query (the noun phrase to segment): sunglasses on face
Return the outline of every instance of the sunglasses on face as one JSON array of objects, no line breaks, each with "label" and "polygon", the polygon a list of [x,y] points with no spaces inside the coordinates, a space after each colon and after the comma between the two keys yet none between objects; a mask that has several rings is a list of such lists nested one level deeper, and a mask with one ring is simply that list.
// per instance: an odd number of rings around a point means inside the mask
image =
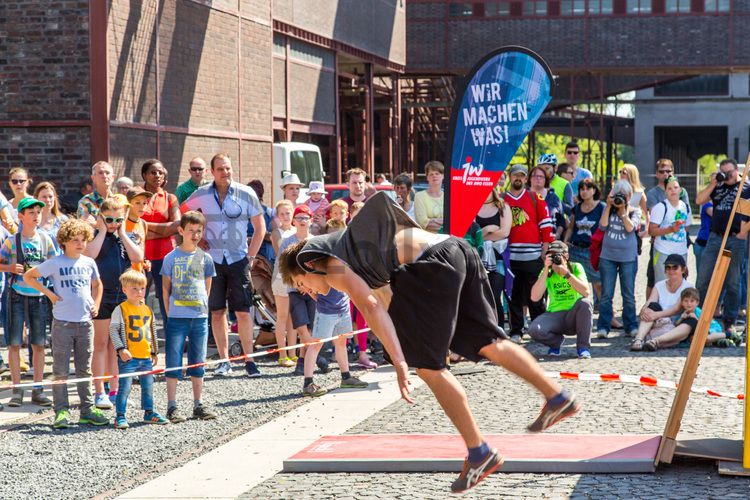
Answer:
[{"label": "sunglasses on face", "polygon": [[15,185],[19,185],[27,182],[29,180],[27,179],[12,179],[11,182]]},{"label": "sunglasses on face", "polygon": [[566,151],[566,154],[569,155],[578,155],[579,153],[579,151]]},{"label": "sunglasses on face", "polygon": [[190,167],[190,171],[197,172],[206,170],[202,167]]},{"label": "sunglasses on face", "polygon": [[659,173],[662,174],[672,174],[673,171],[671,170],[659,170]]},{"label": "sunglasses on face", "polygon": [[593,186],[587,185],[581,185],[580,188],[580,190],[592,190],[594,189]]},{"label": "sunglasses on face", "polygon": [[104,217],[105,224],[112,224],[116,223],[119,224],[123,222],[125,218],[121,217],[113,217],[108,216]]},{"label": "sunglasses on face", "polygon": [[679,267],[681,266],[675,265],[665,265],[665,269],[666,271],[675,270],[679,270]]}]

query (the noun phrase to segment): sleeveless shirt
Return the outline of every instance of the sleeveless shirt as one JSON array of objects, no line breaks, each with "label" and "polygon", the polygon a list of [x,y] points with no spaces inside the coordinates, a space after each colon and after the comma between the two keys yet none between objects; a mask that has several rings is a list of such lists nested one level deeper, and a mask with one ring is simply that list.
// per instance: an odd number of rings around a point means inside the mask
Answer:
[{"label": "sleeveless shirt", "polygon": [[333,233],[312,237],[305,245],[297,257],[298,264],[309,273],[323,274],[314,270],[308,263],[326,257],[334,257],[344,262],[374,290],[389,283],[391,273],[400,266],[395,241],[395,235],[400,229],[420,227],[400,207],[382,191],[372,196],[346,229]]}]

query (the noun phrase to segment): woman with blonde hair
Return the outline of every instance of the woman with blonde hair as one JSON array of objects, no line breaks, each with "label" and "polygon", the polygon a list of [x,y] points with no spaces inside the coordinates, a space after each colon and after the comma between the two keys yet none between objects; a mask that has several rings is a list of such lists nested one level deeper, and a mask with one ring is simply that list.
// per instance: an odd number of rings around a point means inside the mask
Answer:
[{"label": "woman with blonde hair", "polygon": [[645,193],[645,189],[640,181],[638,168],[635,165],[626,163],[620,168],[620,179],[625,180],[629,183],[632,189],[633,194],[629,204],[634,208],[639,208],[644,219],[642,229],[639,228],[638,236],[642,238],[647,236],[649,224],[649,211],[647,208],[647,198]]},{"label": "woman with blonde hair", "polygon": [[67,216],[61,212],[59,200],[55,186],[50,182],[45,181],[40,183],[35,187],[33,197],[43,202],[45,205],[42,211],[41,222],[38,228],[47,233],[55,243],[56,247],[60,248],[57,243],[57,234],[62,223],[68,220]]}]

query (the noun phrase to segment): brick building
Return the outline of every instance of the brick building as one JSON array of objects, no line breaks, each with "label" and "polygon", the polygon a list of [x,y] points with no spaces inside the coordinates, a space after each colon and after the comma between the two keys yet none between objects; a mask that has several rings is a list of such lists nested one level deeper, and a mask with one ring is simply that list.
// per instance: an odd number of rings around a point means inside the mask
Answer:
[{"label": "brick building", "polygon": [[[452,87],[451,77],[462,74],[487,51],[505,45],[521,45],[536,51],[548,62],[556,79],[551,110],[540,121],[537,128],[575,136],[635,144],[641,151],[638,157],[648,176],[656,157],[670,155],[680,158],[694,158],[695,147],[688,153],[686,141],[669,141],[670,135],[644,125],[634,139],[632,120],[616,121],[615,117],[587,114],[580,106],[601,103],[607,97],[634,90],[656,87],[702,75],[745,73],[732,79],[733,85],[742,91],[738,94],[724,93],[723,105],[733,108],[734,117],[728,117],[729,138],[719,139],[718,148],[731,155],[738,149],[747,152],[749,128],[747,94],[750,65],[750,44],[743,28],[750,20],[750,0],[507,0],[503,1],[409,0],[407,7],[407,73],[401,78],[433,82],[438,74]],[[430,134],[417,134],[416,139],[419,158],[440,155],[444,147],[444,126]],[[648,121],[659,126],[717,125],[717,119],[691,121],[691,111],[684,109],[672,117]],[[420,109],[417,113],[441,117],[445,125],[451,100],[445,100],[442,109]],[[653,105],[652,96],[639,93],[634,104],[638,110],[645,98]],[[674,106],[661,108],[663,113],[673,113]],[[714,151],[718,147],[705,145],[701,150]],[[694,104],[683,98],[683,106],[689,108]]]},{"label": "brick building", "polygon": [[[169,190],[187,177],[186,166],[190,158],[227,151],[233,159],[238,179],[244,182],[257,177],[270,184],[273,140],[307,140],[323,146],[325,163],[333,177],[343,165],[355,163],[373,168],[376,143],[379,157],[392,159],[396,145],[375,135],[375,114],[393,115],[392,105],[375,112],[376,99],[392,98],[393,76],[403,71],[405,62],[405,16],[403,0],[187,0],[9,0],[0,2],[0,25],[4,40],[0,47],[0,173],[17,164],[27,167],[36,179],[54,180],[64,191],[75,189],[94,161],[108,158],[117,173],[140,181],[140,165],[146,158],[159,157],[169,169]],[[355,115],[349,147],[338,144],[341,117]]]}]

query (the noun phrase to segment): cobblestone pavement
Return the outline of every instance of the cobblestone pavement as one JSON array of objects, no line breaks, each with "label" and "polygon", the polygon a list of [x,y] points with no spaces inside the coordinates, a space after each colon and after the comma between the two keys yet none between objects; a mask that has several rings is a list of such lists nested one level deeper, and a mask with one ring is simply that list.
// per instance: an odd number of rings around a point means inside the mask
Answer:
[{"label": "cobblestone pavement", "polygon": [[[719,476],[715,463],[708,461],[677,459],[672,465],[662,466],[653,474],[495,474],[464,498],[750,498],[750,480]],[[562,385],[578,395],[584,406],[578,415],[553,427],[550,433],[662,433],[675,392],[667,389],[613,383],[562,381]],[[245,494],[245,498],[313,498],[317,499],[446,498],[455,474],[361,474],[279,474]],[[454,369],[467,391],[471,406],[484,433],[521,433],[538,412],[542,402],[534,390],[500,368],[487,364],[460,364]],[[628,351],[629,340],[618,332],[610,338],[592,341],[592,360],[577,360],[572,340],[560,359],[544,359],[545,348],[532,342],[525,345],[548,371],[577,371],[647,375],[678,381],[688,348],[671,349],[650,353],[632,353]],[[346,432],[351,434],[372,433],[456,433],[427,387],[415,391],[417,402],[413,407],[399,401]],[[681,436],[687,435],[740,438],[742,430],[742,404],[739,400],[692,394],[682,422]],[[706,348],[695,384],[732,392],[743,392],[744,348],[740,349]],[[637,306],[645,301],[645,271],[637,275]],[[694,263],[691,257],[691,277],[695,280]],[[640,263],[644,270],[647,245]]]}]

